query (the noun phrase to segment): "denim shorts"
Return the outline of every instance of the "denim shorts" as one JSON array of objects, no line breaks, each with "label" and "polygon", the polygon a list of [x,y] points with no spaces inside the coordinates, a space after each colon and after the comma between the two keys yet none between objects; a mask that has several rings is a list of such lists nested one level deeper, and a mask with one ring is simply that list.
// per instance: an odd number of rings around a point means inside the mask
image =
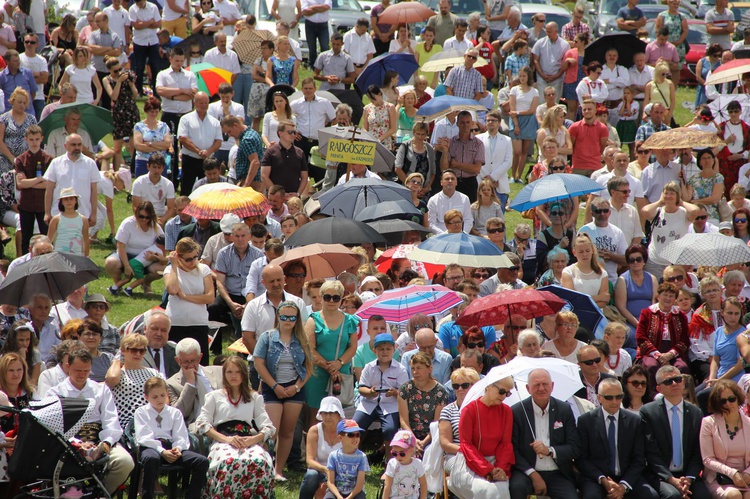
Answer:
[{"label": "denim shorts", "polygon": [[[294,396],[282,399],[278,398],[274,391],[264,383],[262,389],[262,395],[266,404],[273,403],[278,403],[282,404],[287,403],[305,403],[305,391],[304,387],[296,394]],[[293,385],[297,382],[295,381],[287,383],[280,383],[279,385],[285,388]]]}]

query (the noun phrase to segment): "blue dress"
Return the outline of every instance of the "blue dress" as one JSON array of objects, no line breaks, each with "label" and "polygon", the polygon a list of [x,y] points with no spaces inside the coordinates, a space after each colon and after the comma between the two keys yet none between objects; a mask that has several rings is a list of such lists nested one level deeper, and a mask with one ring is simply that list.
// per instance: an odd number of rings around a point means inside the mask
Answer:
[{"label": "blue dress", "polygon": [[[740,356],[736,341],[737,336],[745,330],[744,326],[740,325],[737,330],[727,335],[724,330],[725,326],[718,327],[714,334],[715,345],[714,348],[714,355],[719,357],[719,368],[717,374],[718,378],[722,376],[734,366]],[[741,369],[731,380],[738,382],[744,373]]]},{"label": "blue dress", "polygon": [[[701,59],[702,63],[701,78],[705,80],[709,72],[714,70],[720,65],[721,61],[717,60],[714,64],[711,64],[707,56]],[[704,85],[699,85],[697,88],[695,100],[695,107],[696,107],[707,102],[707,97],[705,87]]]},{"label": "blue dress", "polygon": [[274,56],[270,58],[273,64],[272,68],[273,74],[272,79],[276,85],[283,84],[292,85],[292,75],[296,59],[295,57],[291,56],[283,61]]},{"label": "blue dress", "polygon": [[[642,310],[652,305],[653,291],[653,285],[652,274],[644,271],[644,280],[642,285],[638,286],[631,277],[629,270],[621,275],[626,285],[627,296],[626,307],[630,314],[637,318],[639,318]],[[631,325],[629,325],[631,331],[623,347],[630,353],[633,359],[636,346],[636,329]]]}]

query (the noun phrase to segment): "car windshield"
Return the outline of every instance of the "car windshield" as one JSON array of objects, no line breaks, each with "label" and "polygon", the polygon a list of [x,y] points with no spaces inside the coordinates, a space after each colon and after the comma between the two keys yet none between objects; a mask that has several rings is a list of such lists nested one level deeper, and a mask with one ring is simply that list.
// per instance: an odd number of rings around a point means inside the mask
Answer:
[{"label": "car windshield", "polygon": [[[451,12],[459,16],[464,18],[469,14],[473,12],[478,12],[483,13],[484,11],[482,0],[453,0],[451,7]],[[429,0],[423,3],[429,8],[437,12],[440,10],[438,6],[439,0]]]},{"label": "car windshield", "polygon": [[260,12],[257,14],[258,20],[272,20],[268,6],[266,0],[237,0],[238,5],[240,12],[247,14],[251,14],[256,15],[256,2],[260,2]]},{"label": "car windshield", "polygon": [[[560,28],[566,24],[571,21],[571,16],[555,13],[545,13],[545,17],[547,22],[555,22]],[[533,11],[531,12],[524,12],[522,15],[522,24],[530,28],[533,24],[531,20],[532,16],[536,13]]]},{"label": "car windshield", "polygon": [[360,12],[362,11],[360,4],[355,0],[332,0],[332,8],[335,10],[344,10]]}]

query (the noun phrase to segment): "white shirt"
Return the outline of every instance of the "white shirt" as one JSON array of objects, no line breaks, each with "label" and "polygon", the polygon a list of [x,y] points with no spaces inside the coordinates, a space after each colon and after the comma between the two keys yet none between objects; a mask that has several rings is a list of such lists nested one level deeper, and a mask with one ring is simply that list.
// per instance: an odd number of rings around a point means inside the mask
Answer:
[{"label": "white shirt", "polygon": [[167,201],[175,198],[175,191],[173,183],[165,177],[160,175],[159,179],[156,184],[152,183],[148,174],[139,177],[133,182],[132,189],[132,195],[139,197],[143,200],[152,202],[157,216],[161,217],[165,215],[167,210]]},{"label": "white shirt", "polygon": [[358,178],[374,178],[381,179],[377,174],[372,172],[368,169],[366,169],[363,177],[357,177],[352,174],[349,175],[348,180],[346,174],[341,177],[337,182],[337,186],[344,185],[348,181]]},{"label": "white shirt", "polygon": [[[266,291],[252,300],[246,305],[241,322],[242,332],[252,332],[257,341],[259,335],[274,328],[276,317],[276,308],[267,296]],[[307,320],[307,308],[304,302],[301,298],[283,291],[283,296],[281,301],[290,301],[296,304],[300,312],[303,325]],[[252,359],[252,352],[248,355],[248,359]]]},{"label": "white shirt", "polygon": [[[153,4],[148,1],[142,9],[134,2],[129,9],[129,17],[132,25],[137,21],[161,21],[161,17],[158,8]],[[134,45],[147,46],[158,45],[157,28],[134,29],[132,41]]]},{"label": "white shirt", "polygon": [[[162,13],[163,21],[173,21],[187,15],[175,11],[169,6],[169,2],[165,1],[163,7]],[[189,10],[187,0],[175,0],[175,5],[182,8]]]},{"label": "white shirt", "polygon": [[[190,446],[189,438],[183,415],[180,410],[168,404],[163,407],[159,413],[148,403],[136,409],[133,417],[136,441],[140,446],[155,449],[160,455],[165,449],[159,439],[171,441],[173,449],[188,450]],[[160,419],[157,423],[157,415]]]},{"label": "white shirt", "polygon": [[95,404],[86,423],[101,423],[102,429],[99,434],[100,441],[109,443],[112,447],[118,442],[121,437],[123,432],[118,419],[118,413],[113,396],[109,388],[103,382],[101,384],[89,379],[83,389],[80,390],[71,384],[69,377],[59,384],[49,389],[48,394],[63,397],[86,399],[91,399],[95,400]]},{"label": "white shirt", "polygon": [[50,313],[50,317],[58,318],[60,322],[64,325],[71,319],[85,319],[88,315],[84,307],[79,309],[74,307],[69,301],[65,301],[65,302],[58,304],[51,309]]},{"label": "white shirt", "polygon": [[[536,439],[542,442],[545,446],[550,447],[549,417],[549,402],[544,409],[540,408],[537,404],[532,401],[532,406],[534,415]],[[534,469],[525,471],[528,476],[534,471],[551,471],[559,469],[554,460],[554,450],[550,448],[553,452],[553,456],[544,456],[540,457],[537,453]]]},{"label": "white shirt", "polygon": [[428,206],[429,222],[430,228],[434,234],[440,234],[446,232],[446,228],[443,219],[446,212],[452,209],[458,209],[462,212],[464,221],[463,227],[463,231],[468,234],[473,226],[473,216],[471,211],[469,198],[462,193],[457,191],[449,198],[442,190],[428,199]]},{"label": "white shirt", "polygon": [[631,243],[634,238],[643,238],[644,234],[641,226],[638,211],[634,206],[624,203],[618,211],[612,204],[610,207],[610,214],[609,223],[619,228],[623,233],[627,242]]},{"label": "white shirt", "polygon": [[[382,371],[378,365],[377,359],[366,364],[363,368],[359,382],[360,387],[366,387],[375,389],[386,388],[398,388],[410,379],[405,367],[393,358],[389,367]],[[369,398],[360,395],[358,404],[356,410],[371,414],[376,407],[380,407],[384,415],[398,413],[398,399],[394,396],[388,396],[384,393],[380,393],[374,398]]]},{"label": "white shirt", "polygon": [[476,181],[480,182],[487,176],[498,183],[497,192],[508,194],[510,190],[507,172],[511,166],[513,155],[512,144],[510,138],[498,132],[494,137],[490,135],[488,131],[475,136],[484,143],[485,157],[485,163],[482,167]]},{"label": "white shirt", "polygon": [[[310,16],[304,16],[306,20],[316,23],[328,23],[330,16],[330,9],[326,11],[321,13],[317,13]],[[306,10],[313,6],[318,5],[327,5],[332,8],[332,0],[302,0],[301,3],[302,11]]]},{"label": "white shirt", "polygon": [[368,55],[372,54],[374,55],[376,51],[374,45],[371,35],[367,32],[360,36],[356,32],[355,28],[352,28],[351,30],[344,34],[344,43],[343,50],[349,54],[352,59],[353,64],[361,65],[365,63]]},{"label": "white shirt", "polygon": [[131,25],[129,13],[126,9],[121,6],[118,10],[111,5],[102,10],[107,14],[109,22],[109,27],[113,32],[117,33],[124,42],[126,39],[126,27]]},{"label": "white shirt", "polygon": [[302,136],[310,139],[317,140],[319,130],[325,127],[326,122],[332,121],[335,117],[335,109],[329,100],[316,95],[312,101],[308,101],[303,97],[290,103],[292,111],[296,114],[297,122],[297,130]]},{"label": "white shirt", "polygon": [[[637,67],[634,64],[628,71],[630,79],[630,84],[633,85],[644,86],[648,83],[653,80],[653,67],[645,65],[643,71],[638,71]],[[641,100],[645,98],[644,92],[640,92],[634,96],[634,99]]]},{"label": "white shirt", "polygon": [[[242,16],[236,3],[229,0],[216,0],[214,3],[214,8],[218,10],[218,14],[223,19],[236,20],[240,20]],[[235,32],[235,25],[225,25],[222,32],[228,36],[233,36]]]},{"label": "white shirt", "polygon": [[[707,221],[705,225],[705,227],[702,233],[713,233],[718,232],[718,227],[715,225]],[[688,229],[688,233],[696,233],[696,231],[693,223],[691,223]]]},{"label": "white shirt", "polygon": [[[608,223],[607,227],[597,227],[594,222],[585,225],[579,229],[579,234],[584,233],[589,235],[597,250],[606,250],[616,255],[625,256],[625,250],[630,246],[631,241],[626,239],[622,231],[617,227]],[[617,271],[617,264],[614,260],[605,261],[601,260],[608,275],[609,281],[615,285],[618,276]]]},{"label": "white shirt", "polygon": [[447,39],[443,45],[443,51],[452,50],[456,50],[463,54],[467,50],[474,47],[473,43],[465,37],[462,41],[458,41],[456,37],[454,36]]},{"label": "white shirt", "polygon": [[33,394],[33,400],[42,400],[47,394],[51,387],[55,386],[66,380],[67,376],[62,369],[59,363],[56,367],[43,370],[40,375],[37,387]]},{"label": "white shirt", "polygon": [[[49,135],[45,149],[46,152],[55,158],[66,154],[65,143],[68,133],[64,126],[52,131]],[[83,146],[91,150],[93,149],[90,137],[87,131],[80,127],[75,133],[81,136]]]},{"label": "white shirt", "polygon": [[[25,53],[21,53],[20,58],[21,67],[28,69],[34,73],[45,72],[49,73],[48,65],[45,59],[41,56],[36,54],[32,57],[27,56]],[[44,92],[36,92],[34,100],[45,101]]]},{"label": "white shirt", "polygon": [[[174,295],[169,297],[166,313],[171,318],[173,326],[189,326],[206,324],[208,317],[207,305],[200,305],[188,302]],[[180,270],[178,273],[178,281],[181,289],[187,295],[205,293],[204,279],[212,274],[210,268],[206,265],[199,263],[197,267],[191,272],[187,272]],[[175,266],[167,266],[164,271],[165,276],[174,271]]]},{"label": "white shirt", "polygon": [[58,203],[62,189],[72,187],[79,196],[79,203],[78,212],[87,218],[91,215],[91,185],[99,183],[101,178],[97,165],[93,160],[83,154],[75,161],[71,160],[67,154],[54,158],[44,176],[45,180],[55,182],[51,210],[52,216],[59,214]]},{"label": "white shirt", "polygon": [[[224,117],[223,107],[221,101],[217,101],[210,104],[209,103],[208,114],[220,122]],[[229,115],[238,116],[244,123],[245,114],[245,110],[242,104],[232,101],[229,106]],[[235,139],[229,135],[228,140],[222,142],[220,149],[221,150],[229,151],[236,143]]]},{"label": "white shirt", "polygon": [[[181,117],[178,127],[178,138],[186,137],[190,139],[198,150],[205,150],[210,148],[216,140],[222,141],[222,135],[220,123],[214,118],[207,113],[202,121],[195,110]],[[183,147],[181,152],[185,155],[199,159],[200,155]]]},{"label": "white shirt", "polygon": [[261,275],[262,270],[268,263],[267,257],[265,255],[261,258],[257,258],[251,265],[246,280],[245,286],[242,291],[242,295],[246,296],[251,293],[255,296],[257,296],[261,293],[265,293],[266,289],[262,282]]},{"label": "white shirt", "polygon": [[[643,188],[641,182],[626,171],[624,178],[628,180],[630,192],[627,203],[635,206],[636,199],[644,198]],[[597,194],[603,198],[609,200],[611,197],[606,184],[613,178],[617,176],[614,171],[613,171],[597,177],[595,181],[603,187],[605,188]]]},{"label": "white shirt", "polygon": [[628,69],[616,64],[614,69],[610,69],[606,64],[602,68],[602,73],[599,78],[601,80],[606,80],[610,81],[607,85],[608,91],[608,100],[617,100],[622,98],[623,89],[630,84],[630,75]]},{"label": "white shirt", "polygon": [[[197,80],[195,74],[186,70],[174,71],[171,66],[157,73],[156,82],[156,87],[187,89],[197,89]],[[162,99],[162,107],[164,113],[187,114],[193,109],[192,100],[183,101],[179,101],[168,98]]]},{"label": "white shirt", "polygon": [[430,140],[430,145],[435,146],[439,139],[444,137],[449,139],[458,135],[458,131],[457,120],[451,123],[446,116],[435,122],[435,126]]},{"label": "white shirt", "polygon": [[241,70],[239,60],[237,55],[233,50],[226,49],[224,54],[221,53],[218,47],[214,47],[206,52],[202,61],[205,62],[210,63],[219,68],[224,69],[234,74],[239,74]]},{"label": "white shirt", "polygon": [[126,253],[130,255],[137,255],[152,245],[157,236],[164,234],[160,226],[156,226],[145,231],[141,229],[135,216],[129,216],[122,221],[115,236],[116,241],[125,244]]},{"label": "white shirt", "polygon": [[552,42],[550,38],[545,37],[537,41],[533,47],[532,52],[539,60],[542,71],[547,74],[555,74],[560,70],[562,62],[563,56],[570,48],[569,43],[558,36],[556,41]]}]

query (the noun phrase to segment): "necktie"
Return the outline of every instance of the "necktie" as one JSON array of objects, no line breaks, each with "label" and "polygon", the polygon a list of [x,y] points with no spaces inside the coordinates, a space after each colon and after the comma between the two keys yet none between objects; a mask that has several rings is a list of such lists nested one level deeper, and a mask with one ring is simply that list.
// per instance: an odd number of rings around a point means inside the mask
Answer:
[{"label": "necktie", "polygon": [[678,411],[678,406],[672,406],[672,422],[671,426],[672,440],[672,460],[675,467],[681,470],[682,466],[682,456],[681,433],[680,423]]},{"label": "necktie", "polygon": [[155,419],[157,423],[158,428],[161,428],[161,423],[163,419],[160,415],[157,415]]},{"label": "necktie", "polygon": [[158,348],[153,350],[153,354],[154,362],[156,369],[160,371],[161,369],[160,348],[159,350]]},{"label": "necktie", "polygon": [[617,453],[616,440],[615,417],[611,415],[607,417],[610,423],[609,422],[608,434],[608,438],[610,458],[610,467],[613,474],[616,474],[616,463]]}]

